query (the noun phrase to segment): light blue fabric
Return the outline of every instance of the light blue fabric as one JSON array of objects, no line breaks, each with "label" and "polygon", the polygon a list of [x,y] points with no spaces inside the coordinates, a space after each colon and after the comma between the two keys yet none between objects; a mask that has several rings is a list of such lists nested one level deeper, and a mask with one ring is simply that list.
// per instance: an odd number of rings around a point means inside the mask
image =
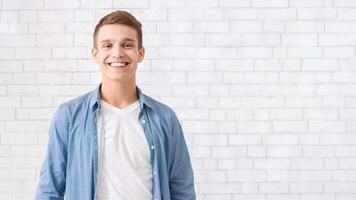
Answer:
[{"label": "light blue fabric", "polygon": [[[79,97],[61,104],[54,117],[49,132],[49,140],[47,154],[41,170],[36,195],[36,200],[55,200],[59,199],[78,200],[91,200],[95,199],[95,192],[97,183],[101,148],[100,141],[100,131],[97,131],[97,115],[100,110],[100,92],[101,84],[95,90]],[[153,174],[153,198],[159,200],[191,200],[195,199],[194,178],[189,155],[180,124],[174,112],[167,106],[143,94],[139,88],[137,88],[140,105],[139,121],[143,128],[150,148],[151,156],[151,162]]]}]

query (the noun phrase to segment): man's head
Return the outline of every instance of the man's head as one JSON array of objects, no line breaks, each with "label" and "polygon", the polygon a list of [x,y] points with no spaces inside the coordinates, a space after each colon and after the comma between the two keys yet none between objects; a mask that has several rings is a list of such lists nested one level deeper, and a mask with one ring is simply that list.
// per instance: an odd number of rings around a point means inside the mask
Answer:
[{"label": "man's head", "polygon": [[137,33],[138,47],[139,49],[143,47],[142,36],[142,28],[141,30],[142,25],[141,24],[134,16],[127,12],[118,10],[111,13],[107,15],[100,19],[94,30],[93,39],[93,47],[97,49],[97,35],[101,27],[105,25],[115,24],[119,24],[128,26],[134,29]]},{"label": "man's head", "polygon": [[100,20],[95,29],[93,38],[94,44],[92,51],[92,55],[94,60],[99,66],[102,73],[102,82],[113,82],[127,84],[135,84],[137,64],[143,60],[145,52],[142,43],[142,36],[141,23],[130,14],[124,11],[116,11],[107,15]]}]

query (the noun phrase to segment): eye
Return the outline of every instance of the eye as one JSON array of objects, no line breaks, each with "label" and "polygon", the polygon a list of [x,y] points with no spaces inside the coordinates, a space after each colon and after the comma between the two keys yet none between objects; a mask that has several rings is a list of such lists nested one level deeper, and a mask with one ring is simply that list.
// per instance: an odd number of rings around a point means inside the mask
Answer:
[{"label": "eye", "polygon": [[108,43],[104,43],[102,46],[102,48],[107,49],[112,47],[112,44]]},{"label": "eye", "polygon": [[124,43],[123,47],[124,45],[124,48],[133,48],[134,46],[135,45],[131,42],[128,42]]}]

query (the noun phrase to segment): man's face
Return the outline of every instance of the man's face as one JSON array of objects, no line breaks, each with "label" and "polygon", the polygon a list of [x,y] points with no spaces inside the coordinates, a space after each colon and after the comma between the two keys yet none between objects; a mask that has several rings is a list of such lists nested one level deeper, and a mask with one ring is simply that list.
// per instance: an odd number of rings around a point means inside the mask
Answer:
[{"label": "man's face", "polygon": [[112,24],[108,25],[105,25],[100,28],[96,36],[97,40],[96,41],[97,47],[92,49],[92,55],[94,60],[100,67],[101,72],[103,81],[113,81],[121,83],[127,83],[131,81],[135,81],[137,65],[139,63],[143,60],[144,56],[144,48],[139,49],[138,46],[137,32],[132,28],[125,25]]}]

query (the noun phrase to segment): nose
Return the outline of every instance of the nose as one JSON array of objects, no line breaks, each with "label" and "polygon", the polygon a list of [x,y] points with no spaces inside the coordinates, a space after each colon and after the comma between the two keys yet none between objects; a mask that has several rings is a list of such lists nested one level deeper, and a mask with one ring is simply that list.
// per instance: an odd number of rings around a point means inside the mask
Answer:
[{"label": "nose", "polygon": [[125,55],[124,48],[120,47],[122,46],[116,45],[118,46],[114,46],[112,49],[112,57],[114,57],[119,58],[124,56]]}]

